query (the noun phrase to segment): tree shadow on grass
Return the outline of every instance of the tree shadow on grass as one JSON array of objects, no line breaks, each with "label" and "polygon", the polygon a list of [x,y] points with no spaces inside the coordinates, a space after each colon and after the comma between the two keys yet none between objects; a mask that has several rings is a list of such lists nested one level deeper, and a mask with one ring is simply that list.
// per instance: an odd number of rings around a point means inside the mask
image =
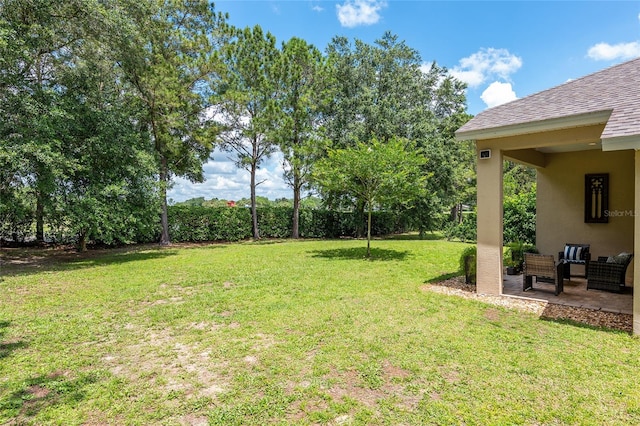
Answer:
[{"label": "tree shadow on grass", "polygon": [[1,360],[7,357],[14,351],[18,349],[26,348],[29,345],[23,340],[5,341],[4,337],[6,333],[6,329],[8,329],[11,323],[10,321],[0,321],[0,360]]},{"label": "tree shadow on grass", "polygon": [[575,319],[545,317],[543,313],[539,318],[541,321],[560,324],[573,326],[573,327],[586,329],[596,331],[601,331],[615,333],[619,333],[632,334],[632,324],[627,325],[623,324],[601,325],[590,324],[586,322]]},{"label": "tree shadow on grass", "polygon": [[29,378],[23,382],[21,388],[4,396],[0,400],[0,411],[6,416],[12,417],[19,424],[31,423],[36,415],[47,408],[59,405],[75,405],[86,397],[85,387],[98,381],[98,375],[94,373],[84,373],[76,378],[70,378],[62,372],[57,372],[50,374]]},{"label": "tree shadow on grass", "polygon": [[275,238],[271,239],[267,238],[261,238],[257,240],[249,240],[245,241],[246,244],[257,245],[271,245],[284,243],[290,241],[285,239],[279,238]]},{"label": "tree shadow on grass", "polygon": [[[0,253],[1,276],[9,276],[28,275],[51,271],[74,270],[98,266],[104,266],[129,262],[164,258],[178,254],[178,248],[159,247],[155,245],[140,246],[110,249],[93,250],[81,253],[70,250],[50,250],[34,249],[13,251],[8,249]],[[214,245],[210,247],[225,247],[221,245]]]},{"label": "tree shadow on grass", "polygon": [[429,279],[425,281],[425,284],[430,284],[442,282],[450,279],[453,278],[463,275],[463,273],[459,271],[454,271],[456,272],[453,272],[442,274],[436,277]]},{"label": "tree shadow on grass", "polygon": [[366,257],[367,252],[366,247],[355,247],[353,248],[345,248],[325,250],[317,250],[308,252],[314,257],[338,260],[359,260],[382,261],[392,261],[405,260],[411,255],[410,251],[404,250],[395,250],[375,248],[371,248],[371,258]]},{"label": "tree shadow on grass", "polygon": [[388,240],[411,241],[424,241],[439,240],[443,240],[444,236],[440,234],[436,233],[425,233],[422,237],[417,233],[408,233],[406,234],[399,234],[386,236],[382,239]]},{"label": "tree shadow on grass", "polygon": [[633,332],[633,314],[610,312],[586,308],[565,306],[548,302],[540,316],[540,320],[548,322],[571,325],[575,327],[584,328],[601,331],[616,332],[624,332],[630,334]]}]

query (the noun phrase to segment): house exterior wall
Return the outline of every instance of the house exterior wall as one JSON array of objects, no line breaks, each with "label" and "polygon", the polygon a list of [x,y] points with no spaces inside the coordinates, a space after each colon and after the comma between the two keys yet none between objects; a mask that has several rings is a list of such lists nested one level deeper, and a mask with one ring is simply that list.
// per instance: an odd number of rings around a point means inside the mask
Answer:
[{"label": "house exterior wall", "polygon": [[[634,252],[635,170],[635,161],[634,150],[604,152],[597,150],[564,153],[546,154],[546,167],[538,169],[537,201],[536,245],[540,253],[557,255],[567,242],[576,243],[587,243],[591,245],[592,260],[602,256],[610,256],[624,251]],[[593,173],[609,173],[609,223],[584,223],[584,175]],[[627,270],[627,282],[630,286],[633,281],[633,262]],[[576,266],[576,272],[581,273],[580,268]]]},{"label": "house exterior wall", "polygon": [[[640,230],[640,149],[635,152],[635,212],[639,212],[634,216],[635,228],[636,229]],[[634,291],[633,296],[633,333],[636,335],[640,335],[640,291]],[[634,267],[634,282],[640,283],[640,238],[635,238],[634,251],[634,258],[632,264]]]},{"label": "house exterior wall", "polygon": [[[501,150],[493,148],[491,158],[478,160],[477,167],[477,260],[476,289],[479,294],[493,294],[497,295],[502,293],[502,271],[503,207],[503,156]],[[478,148],[477,156],[480,157]]]}]

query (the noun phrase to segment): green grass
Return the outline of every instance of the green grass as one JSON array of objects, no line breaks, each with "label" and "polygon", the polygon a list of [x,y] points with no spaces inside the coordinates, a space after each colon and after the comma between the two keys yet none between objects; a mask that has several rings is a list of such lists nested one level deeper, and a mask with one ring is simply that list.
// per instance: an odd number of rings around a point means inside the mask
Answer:
[{"label": "green grass", "polygon": [[400,239],[373,241],[373,260],[364,260],[365,241],[315,241],[250,243],[162,249],[150,247],[73,256],[27,252],[3,251],[3,255],[34,261],[20,266],[4,264],[0,286],[0,424],[211,424],[215,425],[310,424],[465,424],[469,425],[640,424],[639,341],[625,333],[538,319],[532,315],[420,289],[426,283],[454,274],[464,243]]}]

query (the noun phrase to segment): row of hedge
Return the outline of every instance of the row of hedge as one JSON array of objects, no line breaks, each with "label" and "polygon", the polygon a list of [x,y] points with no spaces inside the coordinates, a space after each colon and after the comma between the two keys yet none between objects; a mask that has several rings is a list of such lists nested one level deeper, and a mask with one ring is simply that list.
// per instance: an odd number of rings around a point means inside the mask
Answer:
[{"label": "row of hedge", "polygon": [[[250,208],[239,207],[208,207],[179,205],[169,206],[168,212],[170,239],[175,242],[236,241],[253,238]],[[363,215],[351,212],[310,209],[300,209],[299,234],[302,238],[328,238],[355,237],[363,234],[366,227],[366,220]],[[257,209],[259,233],[262,238],[288,238],[292,235],[293,209],[289,207],[262,207]],[[377,211],[372,213],[372,235],[377,236],[401,233],[409,231],[408,218],[398,213]],[[78,236],[67,233],[64,228],[50,229],[45,233],[46,241],[58,244],[66,244],[75,242]],[[160,233],[159,223],[156,230],[137,235],[130,235],[125,239],[116,240],[115,244],[144,243],[158,240]],[[20,238],[4,240],[0,237],[0,246],[6,242],[21,244],[34,240],[33,224],[29,224]],[[101,241],[98,236],[88,236],[92,244],[109,245],[114,241]],[[10,232],[1,235],[11,236]]]},{"label": "row of hedge", "polygon": [[[169,206],[170,239],[175,242],[222,241],[238,241],[252,237],[251,209],[222,207],[216,208],[193,206]],[[364,225],[364,220],[358,213],[324,210],[311,210],[301,209],[299,221],[299,235],[304,238],[325,238],[356,237]],[[260,236],[264,238],[286,238],[292,235],[293,209],[288,207],[267,207],[257,209]],[[409,230],[408,221],[404,216],[390,212],[377,211],[372,213],[372,235],[380,236],[405,232]]]}]

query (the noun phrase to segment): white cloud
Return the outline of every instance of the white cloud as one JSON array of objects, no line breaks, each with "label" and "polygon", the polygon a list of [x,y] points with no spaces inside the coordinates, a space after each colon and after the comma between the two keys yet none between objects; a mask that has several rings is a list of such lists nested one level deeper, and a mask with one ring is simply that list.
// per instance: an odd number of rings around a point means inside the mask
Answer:
[{"label": "white cloud", "polygon": [[217,157],[215,160],[207,162],[203,167],[204,173],[207,175],[216,175],[220,174],[224,175],[235,174],[237,168],[234,163],[230,160],[226,160],[222,157]]},{"label": "white cloud", "polygon": [[454,69],[450,72],[455,78],[466,83],[470,87],[477,87],[481,85],[485,81],[487,77],[482,71],[478,70],[471,70],[463,71]]},{"label": "white cloud", "polygon": [[497,81],[490,84],[482,93],[481,98],[489,108],[503,104],[518,99],[510,83],[499,82]]},{"label": "white cloud", "polygon": [[606,43],[599,43],[591,47],[588,51],[588,57],[595,60],[602,60],[606,61],[617,60],[626,60],[638,57],[640,56],[640,42],[634,41],[635,42],[621,43],[613,45]]},{"label": "white cloud", "polygon": [[314,5],[313,7],[312,5],[312,10],[316,12],[323,12],[324,10],[324,8],[322,6],[318,5]]},{"label": "white cloud", "polygon": [[338,18],[342,26],[350,28],[362,25],[371,25],[377,23],[380,19],[379,11],[387,6],[387,2],[383,0],[346,0],[344,4],[337,4],[336,7]]},{"label": "white cloud", "polygon": [[459,61],[459,65],[454,67],[450,72],[454,77],[466,83],[471,87],[478,87],[488,79],[499,78],[509,81],[511,75],[520,69],[522,65],[522,58],[510,53],[507,49],[483,48],[477,52]]},{"label": "white cloud", "polygon": [[420,70],[424,73],[426,74],[427,73],[431,70],[432,64],[433,63],[424,63],[420,66]]},{"label": "white cloud", "polygon": [[[192,198],[203,197],[208,200],[215,198],[229,200],[237,200],[250,197],[250,175],[248,171],[236,167],[233,161],[228,159],[233,155],[217,150],[213,152],[212,159],[204,165],[205,182],[194,184],[182,178],[175,178],[173,187],[168,191],[168,198],[178,202]],[[256,181],[265,181],[256,187],[257,195],[266,197],[272,200],[279,198],[292,198],[292,190],[287,186],[282,177],[283,172],[282,165],[282,154],[278,152],[265,161],[256,174]]]}]

